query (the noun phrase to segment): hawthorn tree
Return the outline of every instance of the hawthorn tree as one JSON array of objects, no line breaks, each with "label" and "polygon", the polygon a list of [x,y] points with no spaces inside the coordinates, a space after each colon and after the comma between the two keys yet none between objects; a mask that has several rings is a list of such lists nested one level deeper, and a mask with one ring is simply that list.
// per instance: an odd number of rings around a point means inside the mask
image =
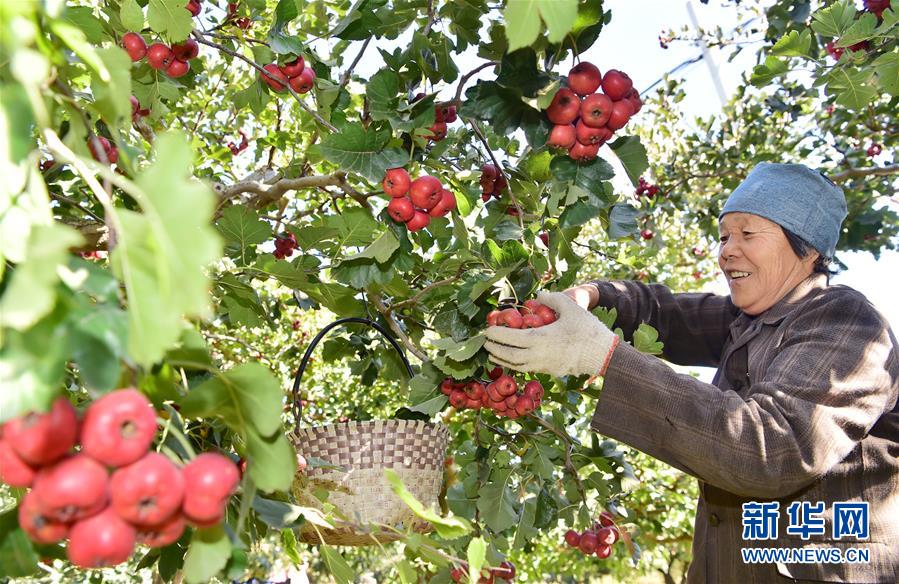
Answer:
[{"label": "hawthorn tree", "polygon": [[[895,249],[898,216],[881,200],[895,193],[896,15],[889,7],[778,1],[764,12],[766,46],[755,69],[720,118],[706,120],[704,134],[688,134],[678,122],[679,85],[668,80],[637,117],[618,113],[614,139],[581,126],[569,153],[571,116],[553,110],[567,91],[606,94],[641,109],[625,88],[567,75],[614,15],[597,0],[466,2],[383,1],[341,2],[126,0],[95,5],[16,3],[0,4],[4,190],[0,205],[3,268],[0,292],[0,422],[47,410],[61,396],[85,410],[116,389],[134,386],[151,401],[160,428],[151,447],[182,467],[205,451],[229,455],[243,474],[222,522],[187,529],[178,541],[160,548],[137,548],[131,563],[169,581],[179,572],[191,582],[265,575],[275,554],[348,582],[365,569],[391,580],[447,582],[513,561],[520,579],[585,580],[596,574],[659,569],[671,580],[689,564],[691,480],[586,430],[598,390],[581,379],[517,375],[520,385],[537,380],[545,391],[538,408],[509,418],[487,408],[452,407],[440,385],[487,378],[492,370],[480,334],[493,310],[523,302],[540,289],[562,289],[592,277],[653,279],[687,291],[714,277],[713,224],[724,197],[758,160],[815,160],[846,188],[851,210],[839,249]],[[305,344],[329,320],[365,316],[390,329],[416,366],[411,382],[393,347],[367,330],[350,329],[327,338],[303,385],[307,424],[397,416],[440,420],[452,429],[442,509],[426,516],[442,528],[434,535],[406,534],[395,552],[301,546],[293,531],[304,522],[330,519],[290,498],[298,462],[285,433],[294,423],[288,387]],[[0,567],[11,577],[38,574],[39,564],[74,575],[62,545],[30,542],[17,519],[25,489],[7,490],[11,504],[0,517]],[[610,559],[586,558],[562,539],[568,529],[584,533],[610,511],[623,539]],[[654,330],[643,325],[629,341],[644,352],[660,353]],[[616,191],[611,157],[618,160],[634,190]],[[377,59],[381,67],[366,78],[355,73],[361,59]],[[409,206],[404,201],[401,172],[412,182]],[[599,157],[587,147],[609,140]],[[612,327],[615,314],[596,311]],[[617,64],[596,62],[603,74]],[[611,128],[599,113],[595,127]]]}]

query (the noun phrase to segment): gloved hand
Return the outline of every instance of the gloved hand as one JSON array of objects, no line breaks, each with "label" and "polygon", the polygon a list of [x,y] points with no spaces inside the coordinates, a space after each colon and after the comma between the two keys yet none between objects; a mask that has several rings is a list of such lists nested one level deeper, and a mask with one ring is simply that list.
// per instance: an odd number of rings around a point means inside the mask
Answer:
[{"label": "gloved hand", "polygon": [[516,329],[494,325],[485,330],[487,340],[484,345],[494,363],[517,371],[546,373],[554,376],[573,375],[604,375],[612,354],[620,338],[593,315],[582,308],[566,294],[542,292],[537,297],[538,302],[548,306],[558,313],[558,320],[548,325],[532,329]]}]

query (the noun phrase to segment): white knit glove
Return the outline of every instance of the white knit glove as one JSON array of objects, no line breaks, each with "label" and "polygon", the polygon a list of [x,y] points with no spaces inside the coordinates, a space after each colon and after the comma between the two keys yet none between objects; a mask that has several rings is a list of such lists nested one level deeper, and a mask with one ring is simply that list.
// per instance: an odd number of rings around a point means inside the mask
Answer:
[{"label": "white knit glove", "polygon": [[536,300],[558,312],[558,320],[548,325],[532,329],[516,329],[500,326],[488,327],[485,332],[487,339],[484,346],[489,352],[494,363],[519,371],[546,373],[557,377],[565,375],[604,375],[612,354],[620,339],[593,315],[581,307],[565,293],[540,292]]}]

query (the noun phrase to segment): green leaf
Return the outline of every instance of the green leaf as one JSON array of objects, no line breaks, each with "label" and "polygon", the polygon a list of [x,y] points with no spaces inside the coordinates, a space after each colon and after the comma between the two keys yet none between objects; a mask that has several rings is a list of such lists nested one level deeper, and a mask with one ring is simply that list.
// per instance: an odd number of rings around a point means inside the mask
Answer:
[{"label": "green leaf", "polygon": [[355,573],[340,553],[334,548],[328,545],[322,544],[319,549],[329,572],[339,584],[352,584],[355,580]]},{"label": "green leaf", "polygon": [[88,42],[84,32],[74,24],[60,20],[50,20],[50,26],[53,32],[89,67],[98,75],[100,81],[108,84],[111,80],[111,75],[109,70],[97,54],[97,49]]},{"label": "green leaf", "polygon": [[82,236],[72,228],[56,222],[45,225],[37,225],[32,228],[27,247],[25,261],[17,266],[12,272],[11,281],[0,299],[0,325],[22,330],[31,326],[50,312],[56,301],[56,286],[58,282],[58,270],[68,262],[69,247],[80,244],[83,240]]},{"label": "green leaf", "polygon": [[355,172],[377,183],[383,178],[384,169],[402,167],[408,162],[408,153],[398,148],[387,148],[391,133],[387,130],[367,130],[360,124],[348,124],[340,132],[327,135],[321,142],[310,147],[308,152],[332,163],[346,171]]},{"label": "green leaf", "polygon": [[655,355],[661,354],[663,349],[663,343],[658,342],[658,331],[646,323],[641,323],[635,331],[633,335],[633,343],[635,348],[640,352]]},{"label": "green leaf", "polygon": [[215,199],[208,187],[189,177],[192,152],[182,136],[169,133],[160,135],[155,142],[156,160],[135,180],[139,191],[132,192],[145,213],[121,210],[117,214],[122,229],[118,234],[118,243],[111,255],[112,270],[125,285],[129,303],[129,353],[136,362],[147,367],[157,362],[179,338],[183,316],[202,316],[208,313],[210,282],[204,271],[209,264],[221,256],[221,239],[210,224]]},{"label": "green leaf", "polygon": [[225,209],[220,220],[215,224],[218,230],[227,242],[236,244],[240,250],[244,250],[250,246],[266,242],[272,235],[272,228],[268,223],[260,219],[257,212],[253,209],[243,206],[233,206]]},{"label": "green leaf", "polygon": [[456,342],[452,339],[440,339],[443,343],[442,347],[435,342],[434,345],[444,350],[447,357],[457,361],[464,361],[472,357],[479,351],[486,341],[485,335],[476,335],[461,342]]},{"label": "green leaf", "polygon": [[18,524],[17,512],[15,508],[0,514],[0,572],[7,578],[14,578],[30,576],[40,571],[37,565],[39,558],[33,548],[33,544]]},{"label": "green leaf", "polygon": [[388,69],[382,69],[370,78],[366,86],[366,93],[369,103],[369,111],[373,120],[389,120],[394,118],[399,107],[400,79],[396,73]]},{"label": "green leaf", "polygon": [[141,31],[144,27],[144,15],[142,9],[136,0],[123,0],[120,9],[120,20],[125,28],[132,31]]},{"label": "green leaf", "polygon": [[612,207],[609,216],[609,222],[608,235],[610,239],[620,239],[629,237],[637,233],[638,227],[637,220],[640,214],[639,210],[630,204],[617,204]]},{"label": "green leaf", "polygon": [[799,56],[811,58],[810,50],[811,42],[811,35],[807,28],[801,32],[794,30],[789,32],[777,41],[768,52],[772,55],[787,57],[795,56]]},{"label": "green leaf", "polygon": [[231,555],[232,547],[230,541],[221,525],[210,528],[199,528],[195,530],[185,557],[183,570],[185,579],[189,583],[204,583],[209,581],[223,569]]},{"label": "green leaf", "polygon": [[89,387],[100,392],[106,392],[115,388],[120,376],[120,361],[123,357],[122,353],[127,343],[127,313],[113,305],[100,305],[73,312],[72,317],[73,330],[72,335],[74,350],[72,355],[79,368],[79,372]]},{"label": "green leaf", "polygon": [[496,476],[482,486],[478,493],[477,507],[481,517],[494,532],[501,532],[515,524],[517,519],[513,504],[513,497],[507,486],[511,470],[498,470],[494,472]]},{"label": "green leaf", "polygon": [[524,502],[512,546],[515,549],[523,549],[528,542],[538,533],[534,527],[534,523],[536,511],[537,497],[528,497]]},{"label": "green leaf", "polygon": [[108,123],[116,125],[123,120],[130,120],[131,112],[130,95],[132,94],[130,68],[132,63],[126,52],[118,47],[96,49],[98,56],[110,72],[110,80],[102,81],[96,77],[91,78],[91,87],[95,98],[94,105]]},{"label": "green leaf", "polygon": [[508,54],[504,56],[498,71],[496,82],[504,87],[520,90],[524,96],[535,97],[538,91],[549,83],[549,76],[538,68],[536,52],[530,46]]},{"label": "green leaf", "polygon": [[261,273],[274,277],[282,284],[293,289],[302,289],[304,285],[308,285],[308,279],[304,271],[291,262],[280,260],[269,254],[264,254],[259,257],[253,267]]},{"label": "green leaf", "polygon": [[508,51],[511,52],[517,49],[530,45],[536,41],[540,32],[541,25],[538,4],[538,0],[507,0],[506,7],[503,12],[503,19],[505,23],[505,30],[508,41]]},{"label": "green leaf", "polygon": [[826,89],[827,95],[836,95],[836,103],[854,110],[864,110],[877,97],[877,89],[871,82],[873,78],[871,70],[855,70],[844,67],[833,68],[826,78],[827,82]]},{"label": "green leaf", "polygon": [[397,570],[400,578],[401,584],[418,584],[419,580],[417,571],[413,565],[409,560],[403,560],[397,564]]},{"label": "green leaf", "polygon": [[284,434],[280,431],[269,437],[263,437],[251,431],[245,436],[249,458],[249,474],[258,488],[263,492],[287,491],[291,486],[296,469],[296,452]]},{"label": "green leaf", "polygon": [[835,47],[845,48],[870,39],[876,36],[875,28],[877,28],[878,20],[874,14],[866,12],[861,14],[860,18],[853,23],[842,35],[835,43]]},{"label": "green leaf", "polygon": [[387,230],[361,252],[352,256],[348,257],[345,261],[356,259],[367,258],[373,259],[380,263],[386,263],[397,249],[399,249],[399,241],[391,230]]},{"label": "green leaf", "polygon": [[[106,38],[102,23],[93,13],[93,9],[88,6],[67,6],[61,18],[79,29],[85,34],[86,39],[89,43],[97,45],[103,42]],[[141,24],[136,27],[131,27],[132,30],[139,30],[143,27],[141,18]]]},{"label": "green leaf", "polygon": [[[15,83],[4,83],[3,99],[0,99],[0,125],[4,130],[0,146],[7,154],[10,161],[17,164],[26,158],[36,145],[33,141],[31,132],[34,122],[34,116],[26,90],[22,85]],[[12,220],[13,214],[4,205],[4,212],[0,217],[0,237],[4,242],[4,248],[18,239],[6,236],[10,228],[16,229],[27,228],[27,223]],[[0,258],[6,258],[14,256],[8,250],[0,251]],[[44,191],[42,198],[46,199],[46,189],[41,181],[35,181],[40,183],[40,189]],[[30,195],[34,196],[37,184],[28,190]],[[16,200],[18,208],[22,206],[20,201]],[[48,203],[45,208],[50,208]]]},{"label": "green leaf", "polygon": [[467,553],[469,580],[470,584],[477,584],[481,578],[481,570],[485,563],[486,559],[487,543],[482,537],[471,538],[467,549]]},{"label": "green leaf", "polygon": [[638,136],[626,136],[617,139],[609,145],[618,157],[624,168],[632,184],[636,186],[640,177],[646,170],[649,166],[647,153]]},{"label": "green leaf", "polygon": [[447,402],[447,396],[439,392],[432,379],[422,375],[416,375],[410,382],[409,409],[431,416],[442,410]]},{"label": "green leaf", "polygon": [[320,527],[331,529],[333,525],[324,515],[322,511],[314,508],[294,505],[281,501],[265,498],[258,495],[254,497],[252,505],[261,520],[268,525],[277,529],[289,528],[295,525],[301,517],[313,524]]},{"label": "green leaf", "polygon": [[282,393],[278,382],[267,368],[258,363],[246,363],[224,372],[192,389],[181,402],[181,414],[187,417],[220,417],[230,426],[243,431],[249,429],[263,436],[270,436],[281,430]]},{"label": "green leaf", "polygon": [[877,76],[879,86],[886,92],[893,96],[899,96],[899,53],[893,52],[884,54],[877,58],[872,64]]},{"label": "green leaf", "polygon": [[440,537],[447,539],[453,539],[467,534],[471,529],[469,522],[463,518],[451,515],[444,517],[434,510],[428,509],[407,489],[394,469],[385,469],[385,475],[394,492],[413,512],[416,516],[431,523]]},{"label": "green leaf", "polygon": [[842,0],[830,6],[817,11],[812,16],[811,28],[817,33],[825,37],[840,37],[851,26],[854,21],[856,10],[852,2],[848,0]]},{"label": "green leaf", "polygon": [[773,56],[769,56],[765,58],[765,63],[754,67],[750,80],[753,85],[760,87],[770,83],[771,81],[787,72],[789,68],[786,61]]},{"label": "green leaf", "polygon": [[546,23],[547,33],[547,39],[552,43],[560,43],[572,29],[578,16],[578,0],[539,0],[539,8],[542,19]]},{"label": "green leaf", "polygon": [[492,130],[498,134],[509,134],[528,125],[538,125],[544,118],[543,114],[529,105],[524,101],[520,91],[504,87],[493,81],[482,81],[466,91],[466,97],[461,114],[475,117],[489,122]]},{"label": "green leaf", "polygon": [[192,15],[186,8],[186,3],[182,0],[149,0],[147,17],[149,25],[153,31],[165,35],[170,42],[180,42],[186,39],[194,28],[194,23]]}]

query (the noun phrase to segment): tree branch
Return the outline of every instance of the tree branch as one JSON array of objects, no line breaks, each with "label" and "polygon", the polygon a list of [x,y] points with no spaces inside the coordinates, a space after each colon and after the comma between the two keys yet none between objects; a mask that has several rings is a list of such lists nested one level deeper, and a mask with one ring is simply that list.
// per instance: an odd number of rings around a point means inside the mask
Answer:
[{"label": "tree branch", "polygon": [[353,71],[358,63],[361,59],[369,44],[373,37],[367,37],[355,58],[343,74],[337,88],[337,93],[339,93],[348,83]]},{"label": "tree branch", "polygon": [[478,72],[488,67],[500,65],[498,61],[488,61],[465,74],[460,79],[454,98],[450,103],[454,104],[458,107],[462,105],[461,96],[465,85],[470,78]]},{"label": "tree branch", "polygon": [[386,319],[391,329],[397,336],[404,346],[423,363],[429,363],[428,356],[412,342],[389,312],[379,294],[370,292],[369,297],[374,304],[379,313]]},{"label": "tree branch", "polygon": [[455,276],[434,282],[426,286],[410,298],[394,304],[387,308],[389,314],[404,306],[416,303],[425,295],[433,289],[451,284],[459,279],[463,271],[463,266],[460,266]]},{"label": "tree branch", "polygon": [[829,177],[834,183],[844,182],[852,178],[856,178],[870,176],[887,176],[895,174],[899,174],[899,165],[889,165],[884,167],[856,168],[849,168],[842,172],[833,175]]}]

